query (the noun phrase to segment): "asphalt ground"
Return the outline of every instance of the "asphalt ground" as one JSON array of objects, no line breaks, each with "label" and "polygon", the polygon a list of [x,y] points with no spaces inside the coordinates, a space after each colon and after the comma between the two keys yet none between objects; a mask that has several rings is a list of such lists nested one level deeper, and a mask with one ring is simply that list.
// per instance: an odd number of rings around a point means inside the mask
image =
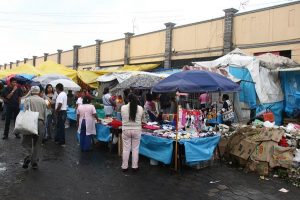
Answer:
[{"label": "asphalt ground", "polygon": [[[251,173],[246,173],[242,170],[225,165],[214,164],[210,167],[198,170],[190,168],[184,168],[183,173],[174,173],[169,166],[160,165],[158,166],[150,166],[148,158],[140,157],[140,170],[136,173],[129,170],[126,174],[120,170],[121,158],[114,152],[111,153],[105,143],[99,143],[95,145],[93,150],[89,152],[81,152],[75,138],[76,128],[69,128],[66,132],[66,147],[57,146],[53,141],[48,141],[42,148],[40,161],[38,170],[28,169],[23,169],[22,164],[24,156],[24,150],[21,144],[21,140],[15,138],[11,133],[8,140],[0,140],[0,200],[79,200],[120,199],[124,200],[145,199],[199,199],[254,199],[252,200],[265,199],[277,200],[282,199],[295,200],[300,198],[300,189],[293,186],[289,183],[279,178],[268,177],[268,180],[261,180],[257,174]],[[0,123],[0,133],[3,133],[4,125],[3,120]],[[287,189],[287,193],[280,192],[281,187]]]}]

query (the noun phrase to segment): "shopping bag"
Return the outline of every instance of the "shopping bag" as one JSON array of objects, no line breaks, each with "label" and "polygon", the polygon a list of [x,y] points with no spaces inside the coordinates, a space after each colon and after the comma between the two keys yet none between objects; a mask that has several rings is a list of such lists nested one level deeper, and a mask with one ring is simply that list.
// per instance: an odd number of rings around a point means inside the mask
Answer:
[{"label": "shopping bag", "polygon": [[234,119],[234,112],[231,110],[227,111],[222,114],[223,121],[233,121]]},{"label": "shopping bag", "polygon": [[30,135],[34,134],[38,135],[38,122],[39,112],[34,112],[30,110],[30,106],[29,105],[29,110],[21,111],[19,113],[16,119],[15,125],[15,129],[14,131],[21,133],[24,135]]}]

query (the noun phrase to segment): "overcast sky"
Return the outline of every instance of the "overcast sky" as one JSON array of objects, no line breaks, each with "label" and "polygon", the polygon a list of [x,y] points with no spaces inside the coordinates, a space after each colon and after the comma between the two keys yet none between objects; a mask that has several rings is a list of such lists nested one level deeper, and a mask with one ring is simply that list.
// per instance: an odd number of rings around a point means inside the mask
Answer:
[{"label": "overcast sky", "polygon": [[101,39],[105,41],[116,39],[123,38],[125,32],[133,32],[139,34],[166,28],[163,23],[169,22],[173,22],[179,25],[196,22],[213,18],[219,17],[224,15],[223,9],[232,7],[237,9],[241,12],[255,9],[295,1],[293,0],[210,0],[206,1],[202,0],[0,0],[0,64],[12,62],[26,58],[32,58],[32,55],[41,56],[45,53],[56,53],[57,49],[70,50],[76,44],[84,46],[94,44],[94,39]]}]

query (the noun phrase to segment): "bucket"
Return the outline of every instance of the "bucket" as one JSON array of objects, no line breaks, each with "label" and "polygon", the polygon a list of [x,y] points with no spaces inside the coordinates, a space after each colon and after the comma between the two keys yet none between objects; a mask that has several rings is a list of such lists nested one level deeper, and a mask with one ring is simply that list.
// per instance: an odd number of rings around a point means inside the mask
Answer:
[{"label": "bucket", "polygon": [[150,159],[150,165],[155,166],[157,166],[158,165],[158,161],[153,159]]},{"label": "bucket", "polygon": [[274,122],[274,114],[271,112],[267,112],[263,114],[263,117],[264,121]]}]

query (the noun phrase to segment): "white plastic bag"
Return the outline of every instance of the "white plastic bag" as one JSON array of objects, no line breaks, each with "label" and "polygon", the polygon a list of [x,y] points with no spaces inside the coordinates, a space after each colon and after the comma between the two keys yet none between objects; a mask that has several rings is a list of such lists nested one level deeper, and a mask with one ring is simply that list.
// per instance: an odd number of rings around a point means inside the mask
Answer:
[{"label": "white plastic bag", "polygon": [[21,133],[24,135],[29,135],[34,134],[38,135],[38,122],[39,112],[34,112],[30,110],[30,106],[29,105],[29,110],[21,111],[19,113],[16,119],[15,125],[15,129],[14,131]]}]

